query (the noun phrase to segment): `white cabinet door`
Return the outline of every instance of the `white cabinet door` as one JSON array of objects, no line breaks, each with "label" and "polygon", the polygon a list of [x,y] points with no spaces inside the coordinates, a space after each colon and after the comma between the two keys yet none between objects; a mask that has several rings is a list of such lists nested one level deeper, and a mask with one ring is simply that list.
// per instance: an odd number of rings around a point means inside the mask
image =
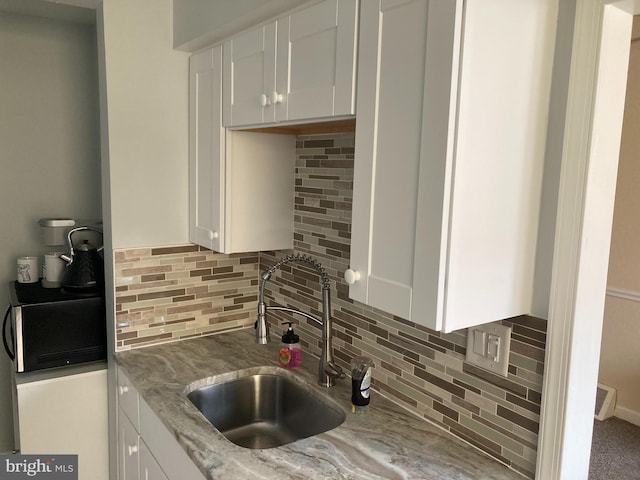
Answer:
[{"label": "white cabinet door", "polygon": [[[145,444],[152,453],[155,462],[166,477],[172,480],[204,480],[204,476],[179,444],[173,434],[166,428],[144,400],[141,397],[140,402],[141,443]],[[150,471],[154,470],[149,465]],[[148,479],[157,478],[150,476]],[[141,463],[142,461],[142,451],[141,453]]]},{"label": "white cabinet door", "polygon": [[[117,413],[118,431],[118,480],[204,480],[204,477],[170,432],[165,427],[128,379],[122,369],[118,368],[117,384],[119,393]],[[130,418],[135,412],[135,425]],[[122,394],[122,387],[126,387],[126,393]]]},{"label": "white cabinet door", "polygon": [[225,184],[225,137],[222,125],[222,47],[218,46],[194,55],[190,58],[190,150],[189,154],[190,208],[190,229],[189,236],[191,242],[219,252],[224,251],[224,237],[223,233]]},{"label": "white cabinet door", "polygon": [[167,476],[165,475],[160,466],[147,447],[145,442],[141,439],[140,444],[140,454],[139,458],[140,462],[140,480],[168,480]]},{"label": "white cabinet door", "polygon": [[327,118],[355,114],[355,73],[358,0],[326,0],[268,24],[241,34],[224,43],[224,108],[223,123],[225,127],[249,126],[277,122]]},{"label": "white cabinet door", "polygon": [[77,454],[79,478],[90,478],[98,480],[105,480],[109,479],[108,444],[107,369],[17,384],[16,390],[20,448],[22,454]]},{"label": "white cabinet door", "polygon": [[[422,127],[427,29],[429,3],[423,0],[407,0],[391,2],[364,2],[361,11],[358,95],[352,225],[351,268],[361,273],[361,279],[350,286],[350,296],[354,299],[407,319],[413,319],[411,305],[414,294],[414,271],[416,243],[416,228],[420,167],[422,152]],[[439,241],[435,245],[434,255],[438,255]],[[440,226],[436,223],[432,227],[439,232]]]},{"label": "white cabinet door", "polygon": [[296,120],[355,114],[355,76],[357,17],[357,0],[328,0],[295,13],[277,21],[277,46],[276,93],[274,106],[277,121]]},{"label": "white cabinet door", "polygon": [[140,478],[139,473],[140,438],[138,432],[129,419],[120,408],[118,411],[118,480],[137,480]]},{"label": "white cabinet door", "polygon": [[232,126],[251,125],[274,121],[274,110],[269,99],[271,94],[275,91],[276,37],[276,23],[272,22],[256,29],[248,31],[229,40],[224,43],[224,126]]},{"label": "white cabinet door", "polygon": [[436,330],[450,331],[530,312],[542,171],[553,42],[543,42],[532,33],[539,27],[548,36],[553,28],[553,8],[537,1],[473,0],[462,1],[384,0],[363,2],[361,13],[352,238],[350,291],[351,298]]}]

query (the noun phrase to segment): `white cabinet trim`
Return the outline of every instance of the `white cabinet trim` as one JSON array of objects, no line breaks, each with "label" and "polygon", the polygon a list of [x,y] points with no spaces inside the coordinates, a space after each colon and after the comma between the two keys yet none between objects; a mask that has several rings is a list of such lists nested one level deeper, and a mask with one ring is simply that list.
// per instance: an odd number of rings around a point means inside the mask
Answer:
[{"label": "white cabinet trim", "polygon": [[640,14],[640,0],[610,2],[606,0],[578,1],[575,13],[566,22],[575,22],[568,93],[554,254],[540,430],[536,471],[536,478],[543,480],[584,478],[588,476],[607,273],[617,167],[633,14]]}]

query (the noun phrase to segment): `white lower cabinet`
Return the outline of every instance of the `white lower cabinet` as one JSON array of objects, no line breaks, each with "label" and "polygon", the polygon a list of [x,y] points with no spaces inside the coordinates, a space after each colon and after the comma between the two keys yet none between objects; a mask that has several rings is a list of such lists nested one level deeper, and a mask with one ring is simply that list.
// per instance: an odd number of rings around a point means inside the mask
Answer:
[{"label": "white lower cabinet", "polygon": [[131,384],[120,367],[117,374],[118,404],[118,480],[204,480],[205,478],[175,439],[153,412]]},{"label": "white lower cabinet", "polygon": [[140,441],[140,480],[168,480],[168,478],[163,471],[160,466],[151,453],[144,441]]},{"label": "white lower cabinet", "polygon": [[[105,367],[97,370],[82,371],[93,367],[80,365],[59,370],[36,372],[29,374],[15,374],[12,380],[15,384],[15,414],[16,446],[22,454],[69,454],[78,455],[78,478],[83,479],[107,480],[109,476],[108,440],[107,371]],[[57,376],[62,372],[83,372]]]},{"label": "white lower cabinet", "polygon": [[557,6],[537,0],[368,0],[361,3],[351,262],[345,278],[350,284],[350,298],[436,330],[447,332],[530,312],[533,290],[538,225]]},{"label": "white lower cabinet", "polygon": [[118,409],[118,480],[137,480],[140,478],[139,471],[139,460],[140,438],[137,430],[133,425],[122,409]]}]

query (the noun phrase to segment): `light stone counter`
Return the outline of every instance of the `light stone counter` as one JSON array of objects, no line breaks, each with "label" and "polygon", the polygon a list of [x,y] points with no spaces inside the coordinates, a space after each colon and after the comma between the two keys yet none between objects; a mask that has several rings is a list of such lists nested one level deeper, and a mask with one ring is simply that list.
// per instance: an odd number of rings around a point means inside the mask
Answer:
[{"label": "light stone counter", "polygon": [[328,389],[316,385],[318,360],[310,355],[304,357],[302,366],[292,371],[306,382],[319,395],[328,395],[348,412],[345,422],[334,430],[280,447],[261,450],[246,449],[231,443],[208,422],[186,397],[185,393],[193,388],[193,382],[212,384],[216,376],[237,370],[264,366],[277,367],[278,341],[266,346],[255,344],[251,329],[128,351],[116,354],[116,361],[125,371],[140,394],[208,479],[367,479],[523,479],[520,475],[442,430],[402,408],[374,391],[366,414],[351,414],[350,379],[338,380],[337,385]]}]

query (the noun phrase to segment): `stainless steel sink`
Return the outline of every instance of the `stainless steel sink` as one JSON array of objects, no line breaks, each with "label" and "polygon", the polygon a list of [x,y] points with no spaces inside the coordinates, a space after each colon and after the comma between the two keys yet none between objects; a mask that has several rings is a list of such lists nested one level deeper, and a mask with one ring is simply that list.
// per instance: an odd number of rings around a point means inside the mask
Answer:
[{"label": "stainless steel sink", "polygon": [[328,399],[322,399],[282,374],[268,373],[259,373],[246,376],[196,389],[187,394],[188,398],[215,428],[219,430],[230,441],[245,448],[260,449],[276,447],[330,430],[342,424],[346,417],[343,409]]}]

